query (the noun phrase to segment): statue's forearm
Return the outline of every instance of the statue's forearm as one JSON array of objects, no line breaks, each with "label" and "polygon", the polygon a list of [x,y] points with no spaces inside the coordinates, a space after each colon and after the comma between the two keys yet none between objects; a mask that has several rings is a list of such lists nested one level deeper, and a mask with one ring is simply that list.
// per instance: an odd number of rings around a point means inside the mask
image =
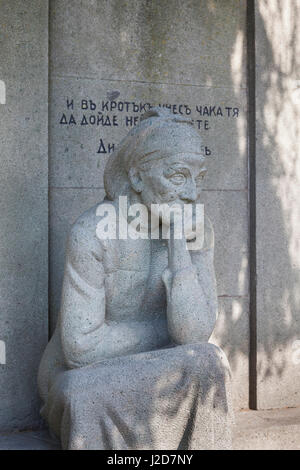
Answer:
[{"label": "statue's forearm", "polygon": [[169,269],[165,276],[165,282],[167,290],[167,314],[169,334],[174,341],[179,344],[183,344],[195,342],[207,342],[213,330],[216,319],[216,310],[215,291],[213,286],[209,293],[205,293],[198,280],[196,267],[192,266],[173,273]]},{"label": "statue's forearm", "polygon": [[64,342],[64,351],[68,366],[71,368],[76,368],[94,364],[109,358],[123,355],[130,352],[130,348],[135,344],[139,332],[136,332],[125,323],[109,322],[111,323],[103,322],[103,324],[98,326],[95,330],[89,332],[77,331],[67,337]]},{"label": "statue's forearm", "polygon": [[141,352],[147,350],[156,349],[161,342],[167,344],[167,334],[164,339],[165,319],[162,317],[157,317],[152,321],[127,321],[117,322],[113,321],[109,322],[105,322],[94,331],[87,332],[77,331],[76,337],[69,335],[64,342],[64,351],[67,364],[71,368],[76,368],[94,364],[109,358]]},{"label": "statue's forearm", "polygon": [[207,342],[213,330],[216,319],[216,292],[214,280],[206,279],[205,290],[199,280],[196,266],[193,265],[190,253],[187,249],[185,239],[177,240],[171,239],[169,242],[169,266],[164,275],[164,280],[167,292],[167,313],[169,334],[175,342],[181,344],[195,342]]}]

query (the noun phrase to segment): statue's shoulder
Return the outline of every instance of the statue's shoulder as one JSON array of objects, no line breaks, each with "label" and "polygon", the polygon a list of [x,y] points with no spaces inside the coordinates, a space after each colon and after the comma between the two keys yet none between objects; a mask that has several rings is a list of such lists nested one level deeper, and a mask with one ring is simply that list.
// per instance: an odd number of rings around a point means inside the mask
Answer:
[{"label": "statue's shoulder", "polygon": [[204,217],[204,242],[203,246],[202,251],[207,250],[213,250],[214,248],[214,231],[212,223],[209,217],[205,214]]},{"label": "statue's shoulder", "polygon": [[95,233],[97,221],[96,220],[96,214],[97,208],[99,204],[97,204],[87,210],[78,217],[71,227],[70,234],[70,238],[79,238],[82,240],[87,240],[92,238]]},{"label": "statue's shoulder", "polygon": [[102,242],[97,236],[97,225],[101,217],[99,217],[99,207],[103,205],[114,204],[110,201],[105,200],[98,203],[90,208],[79,216],[72,226],[69,235],[69,244],[72,248],[77,250],[81,252],[94,251],[96,254],[103,250]]}]

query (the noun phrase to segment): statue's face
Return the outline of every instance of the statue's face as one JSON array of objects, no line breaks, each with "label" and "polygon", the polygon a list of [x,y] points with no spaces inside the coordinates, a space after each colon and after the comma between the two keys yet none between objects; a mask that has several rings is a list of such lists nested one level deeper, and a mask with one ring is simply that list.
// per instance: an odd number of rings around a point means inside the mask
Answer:
[{"label": "statue's face", "polygon": [[152,167],[146,170],[139,171],[140,185],[140,193],[142,201],[150,210],[152,204],[162,204],[166,203],[170,205],[177,204],[191,204],[196,203],[199,197],[201,189],[201,184],[206,171],[204,164],[199,155],[191,153],[178,154],[158,160],[153,163]]}]

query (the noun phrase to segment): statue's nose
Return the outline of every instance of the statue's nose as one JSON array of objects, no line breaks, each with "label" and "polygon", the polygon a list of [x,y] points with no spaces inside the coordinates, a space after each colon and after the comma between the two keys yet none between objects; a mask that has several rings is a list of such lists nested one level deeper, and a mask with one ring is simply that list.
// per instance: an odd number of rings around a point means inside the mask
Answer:
[{"label": "statue's nose", "polygon": [[196,201],[197,197],[197,190],[196,185],[194,181],[190,181],[185,187],[180,196],[182,201],[183,201],[186,203],[191,203]]}]

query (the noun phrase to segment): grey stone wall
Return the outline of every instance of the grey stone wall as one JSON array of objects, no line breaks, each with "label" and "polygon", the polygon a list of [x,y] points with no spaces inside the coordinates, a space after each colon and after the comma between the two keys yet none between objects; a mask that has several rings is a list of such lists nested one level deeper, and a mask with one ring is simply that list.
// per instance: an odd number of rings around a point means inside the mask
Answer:
[{"label": "grey stone wall", "polygon": [[48,159],[48,8],[47,1],[41,0],[23,1],[0,1],[0,49],[1,53],[0,70],[0,80],[5,83],[6,99],[1,101],[0,108],[0,145],[1,149],[0,194],[0,337],[2,352],[0,363],[0,430],[22,429],[39,425],[39,404],[37,395],[36,374],[41,355],[48,338]]},{"label": "grey stone wall", "polygon": [[[300,282],[299,240],[300,236],[299,192],[300,14],[297,0],[285,0],[285,7],[277,0],[256,1],[256,208],[256,246],[249,244],[249,209],[247,119],[246,28],[246,0],[175,0],[157,1],[133,0],[129,2],[114,0],[51,0],[48,19],[48,2],[40,0],[25,1],[0,1],[1,38],[0,87],[0,134],[1,156],[0,193],[0,430],[32,428],[39,424],[36,379],[37,366],[48,337],[48,166],[49,162],[50,254],[50,324],[53,332],[59,308],[66,236],[72,222],[87,208],[103,198],[103,170],[110,151],[124,136],[146,103],[172,106],[173,111],[191,115],[199,127],[208,153],[208,170],[202,200],[215,228],[216,244],[215,262],[218,285],[220,314],[212,340],[226,350],[233,371],[236,408],[247,408],[249,380],[249,248],[256,250],[257,388],[257,407],[264,408],[299,406],[300,362],[299,286]],[[48,100],[50,104],[49,139],[48,143]],[[50,50],[48,55],[48,25],[49,29]]]},{"label": "grey stone wall", "polygon": [[174,106],[175,112],[187,113],[195,119],[195,126],[199,126],[206,146],[212,154],[208,159],[209,170],[203,193],[205,209],[213,221],[216,238],[215,262],[217,275],[220,310],[220,316],[213,340],[222,346],[228,355],[235,379],[236,403],[237,408],[248,407],[248,237],[246,102],[246,41],[245,36],[246,2],[233,0],[221,1],[176,0],[160,1],[135,0],[128,2],[113,0],[108,1],[52,0],[50,4],[50,107],[50,287],[51,325],[53,330],[59,308],[66,236],[70,226],[83,210],[103,199],[103,171],[111,147],[119,143],[139,114],[140,104],[165,104]]},{"label": "grey stone wall", "polygon": [[256,174],[257,188],[257,343],[258,350],[257,361],[257,389],[258,407],[262,409],[299,406],[300,402],[300,231],[300,147],[299,143],[300,127],[300,3],[296,0],[288,0],[284,2],[268,0],[263,2],[256,2],[256,97],[257,119],[257,170]]}]

